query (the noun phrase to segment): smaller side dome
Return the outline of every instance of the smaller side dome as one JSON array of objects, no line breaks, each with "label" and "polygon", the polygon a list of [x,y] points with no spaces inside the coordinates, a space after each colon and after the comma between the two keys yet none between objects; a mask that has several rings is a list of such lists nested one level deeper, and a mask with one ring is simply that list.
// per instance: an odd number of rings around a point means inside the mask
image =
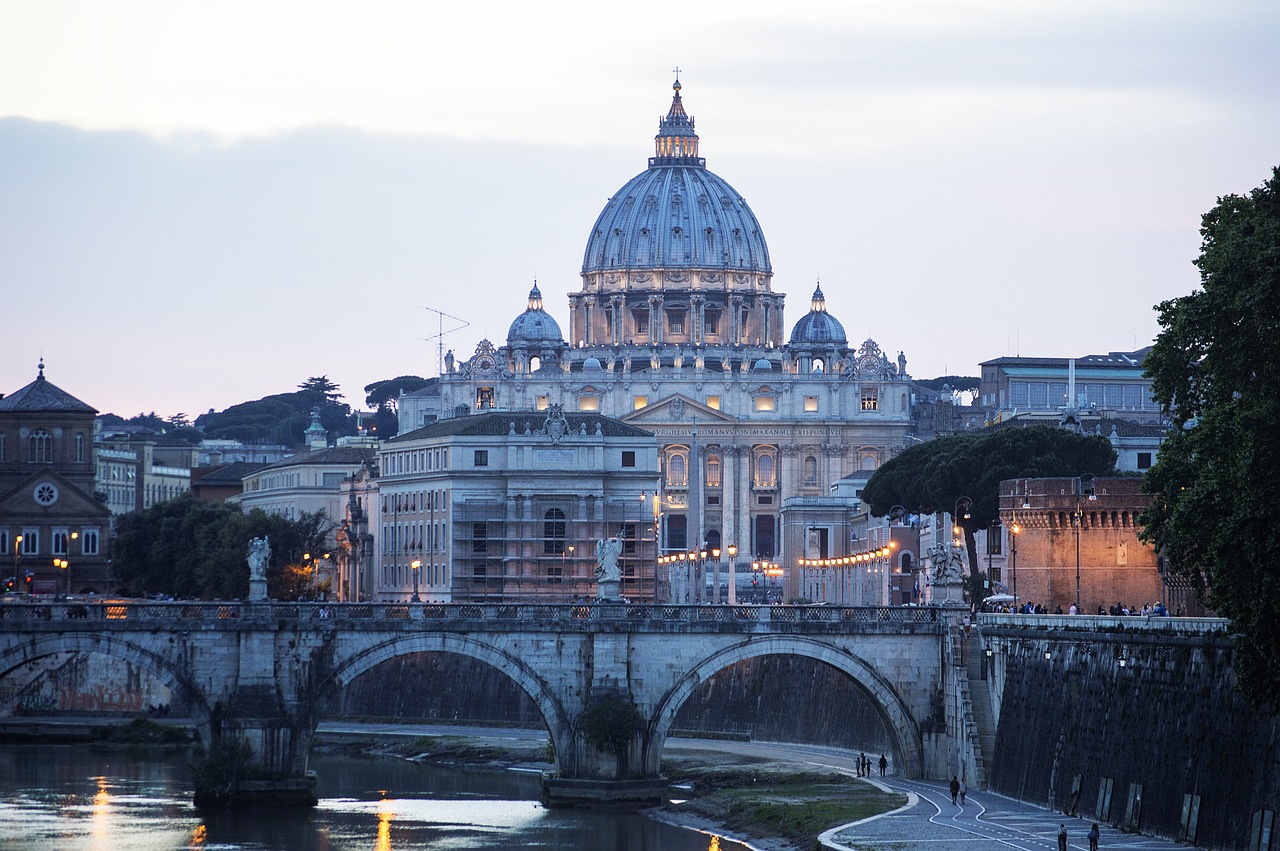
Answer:
[{"label": "smaller side dome", "polygon": [[810,311],[796,323],[790,337],[790,345],[805,347],[816,345],[846,347],[847,343],[846,333],[841,323],[827,312],[823,293],[819,284],[815,290],[812,300]]},{"label": "smaller side dome", "polygon": [[511,324],[508,334],[507,343],[509,347],[559,345],[564,344],[563,336],[558,324],[543,308],[542,296],[535,282],[529,296],[527,309]]},{"label": "smaller side dome", "polygon": [[598,372],[602,370],[602,365],[600,360],[594,356],[590,356],[583,361],[583,371]]},{"label": "smaller side dome", "polygon": [[753,371],[769,371],[773,368],[771,362],[765,358],[760,358],[753,364]]}]

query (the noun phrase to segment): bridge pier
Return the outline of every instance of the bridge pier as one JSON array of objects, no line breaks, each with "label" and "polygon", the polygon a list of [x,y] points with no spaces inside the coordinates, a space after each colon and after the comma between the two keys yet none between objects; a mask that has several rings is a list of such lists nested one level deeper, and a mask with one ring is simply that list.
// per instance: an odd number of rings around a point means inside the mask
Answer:
[{"label": "bridge pier", "polygon": [[195,767],[195,804],[200,805],[233,806],[314,806],[317,802],[315,775],[306,769],[313,727],[287,715],[271,685],[241,686],[234,692],[229,702],[216,705],[205,756]]},{"label": "bridge pier", "polygon": [[571,731],[570,751],[557,761],[561,769],[558,776],[544,780],[543,799],[548,806],[653,806],[664,802],[668,782],[656,772],[649,772],[645,755],[651,722],[634,703],[631,695],[612,682],[594,690],[586,708],[578,716]]}]

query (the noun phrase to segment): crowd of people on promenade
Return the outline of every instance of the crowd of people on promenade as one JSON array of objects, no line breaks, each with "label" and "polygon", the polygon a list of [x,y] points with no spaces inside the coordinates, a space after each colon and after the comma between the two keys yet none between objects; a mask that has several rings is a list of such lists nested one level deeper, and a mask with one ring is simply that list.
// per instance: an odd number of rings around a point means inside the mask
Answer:
[{"label": "crowd of people on promenade", "polygon": [[[1118,602],[1111,606],[1099,605],[1096,614],[1100,616],[1120,616],[1165,617],[1172,615],[1160,600],[1153,605],[1146,601],[1141,607],[1125,605]],[[1045,605],[1028,601],[1020,604],[1016,608],[1010,604],[991,606],[991,611],[1001,613],[1048,615],[1076,615],[1081,613],[1073,603],[1064,611],[1060,604],[1051,613]],[[1185,614],[1180,607],[1175,616],[1181,617]]]}]

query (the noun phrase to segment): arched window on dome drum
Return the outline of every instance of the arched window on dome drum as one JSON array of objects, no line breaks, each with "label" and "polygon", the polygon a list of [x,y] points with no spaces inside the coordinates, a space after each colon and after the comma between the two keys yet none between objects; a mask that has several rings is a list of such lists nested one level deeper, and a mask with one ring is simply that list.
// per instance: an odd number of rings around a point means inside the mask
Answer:
[{"label": "arched window on dome drum", "polygon": [[704,312],[704,330],[707,335],[718,335],[721,316],[721,312],[719,308],[708,306]]},{"label": "arched window on dome drum", "polygon": [[563,556],[566,552],[566,516],[564,512],[556,507],[545,511],[543,526],[543,553],[549,555],[559,555]]},{"label": "arched window on dome drum", "polygon": [[631,309],[634,332],[637,335],[647,335],[649,331],[649,309],[646,305],[642,307],[635,307]]},{"label": "arched window on dome drum", "polygon": [[682,454],[673,454],[668,458],[667,469],[667,485],[670,487],[687,487],[687,458]]},{"label": "arched window on dome drum", "polygon": [[823,373],[825,370],[825,364],[823,359],[819,358],[815,358],[812,362],[812,373]]},{"label": "arched window on dome drum", "polygon": [[31,434],[29,440],[29,460],[33,463],[52,463],[52,438],[50,432],[44,429],[36,429]]},{"label": "arched window on dome drum", "polygon": [[529,371],[534,372],[541,368],[542,363],[541,358],[537,356],[534,356],[529,359]]},{"label": "arched window on dome drum", "polygon": [[683,309],[667,309],[667,329],[669,334],[685,334],[685,329],[686,311]]},{"label": "arched window on dome drum", "polygon": [[810,455],[805,458],[803,464],[803,482],[805,486],[812,487],[818,485],[818,467],[817,460],[815,456]]},{"label": "arched window on dome drum", "polygon": [[772,454],[765,454],[758,455],[756,460],[755,481],[756,486],[762,488],[773,488],[776,484],[776,469],[775,460]]}]

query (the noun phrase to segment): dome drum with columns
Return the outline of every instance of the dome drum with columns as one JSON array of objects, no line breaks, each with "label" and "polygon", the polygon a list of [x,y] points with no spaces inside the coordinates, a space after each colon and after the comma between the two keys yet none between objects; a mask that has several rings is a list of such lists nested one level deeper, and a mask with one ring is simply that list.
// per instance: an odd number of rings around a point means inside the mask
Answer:
[{"label": "dome drum with columns", "polygon": [[[579,290],[569,295],[568,341],[545,310],[537,284],[530,293],[526,310],[511,323],[505,347],[482,341],[472,358],[448,366],[436,393],[404,395],[399,407],[402,434],[438,417],[489,410],[536,411],[559,405],[566,411],[596,412],[653,432],[659,445],[662,515],[660,541],[640,544],[650,556],[713,541],[737,545],[740,560],[780,557],[784,548],[782,506],[797,499],[828,500],[839,482],[866,475],[902,449],[912,431],[910,378],[902,354],[894,365],[873,340],[851,347],[842,323],[830,312],[821,286],[814,291],[809,311],[786,332],[783,294],[772,291],[773,271],[762,227],[741,194],[707,168],[677,81],[671,107],[661,122],[649,166],[610,197],[588,235]],[[615,520],[638,509],[621,505],[604,513]],[[683,592],[702,599],[697,588]]]}]

